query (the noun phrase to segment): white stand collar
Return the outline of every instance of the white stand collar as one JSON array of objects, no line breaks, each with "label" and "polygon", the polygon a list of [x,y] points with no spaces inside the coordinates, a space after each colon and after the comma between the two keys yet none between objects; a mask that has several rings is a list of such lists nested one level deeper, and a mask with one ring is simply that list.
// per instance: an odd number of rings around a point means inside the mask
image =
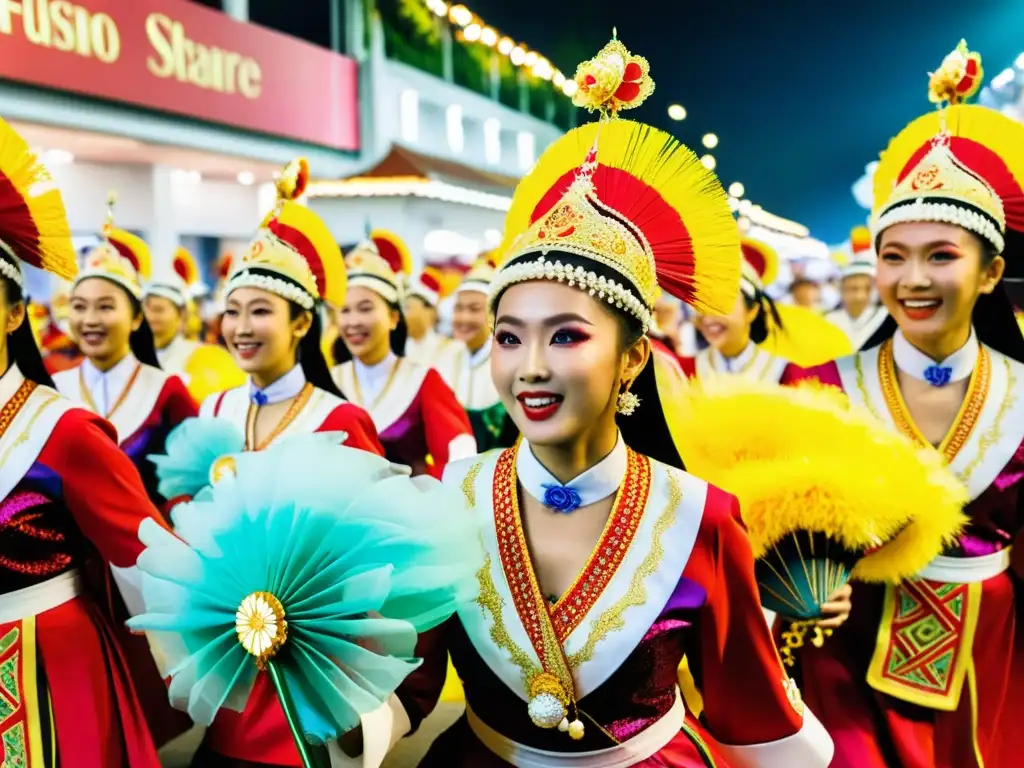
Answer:
[{"label": "white stand collar", "polygon": [[716,349],[712,347],[710,350],[714,364],[715,370],[731,373],[735,373],[742,372],[753,359],[757,352],[757,347],[752,341],[748,341],[748,344],[740,354],[732,358],[728,358],[723,355]]},{"label": "white stand collar", "polygon": [[249,383],[250,402],[256,405],[272,405],[296,397],[306,384],[306,378],[301,365],[296,364],[290,371],[262,390],[255,385],[250,378]]},{"label": "white stand collar", "polygon": [[488,337],[482,346],[474,352],[471,352],[469,358],[470,365],[473,369],[478,367],[487,360],[491,352],[492,346],[492,338]]},{"label": "white stand collar", "polygon": [[13,397],[24,382],[24,378],[17,364],[12,362],[6,371],[0,377],[0,408],[3,408]]},{"label": "white stand collar", "polygon": [[109,414],[114,405],[124,392],[139,362],[131,352],[106,371],[100,371],[90,359],[85,358],[81,364],[82,377],[90,396],[100,415]]},{"label": "white stand collar", "polygon": [[388,354],[380,363],[372,365],[366,365],[357,358],[353,358],[354,373],[359,385],[360,394],[364,403],[372,403],[383,390],[387,383],[394,366],[397,362],[397,356],[390,350]]},{"label": "white stand collar", "polygon": [[615,446],[609,454],[592,467],[564,485],[557,480],[540,462],[533,453],[527,440],[523,439],[518,451],[516,467],[518,478],[524,490],[534,498],[556,511],[568,513],[579,507],[588,506],[615,494],[625,478],[628,460],[626,445],[619,434]]},{"label": "white stand collar", "polygon": [[933,386],[938,387],[964,380],[972,374],[977,359],[979,346],[976,334],[972,327],[968,341],[958,350],[944,360],[937,362],[913,346],[898,328],[894,335],[892,348],[894,361],[898,369],[914,378],[925,381]]}]

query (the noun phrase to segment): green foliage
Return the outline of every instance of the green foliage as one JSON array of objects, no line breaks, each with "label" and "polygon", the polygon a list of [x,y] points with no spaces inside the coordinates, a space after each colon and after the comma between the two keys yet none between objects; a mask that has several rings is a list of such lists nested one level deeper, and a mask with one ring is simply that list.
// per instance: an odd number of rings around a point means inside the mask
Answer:
[{"label": "green foliage", "polygon": [[399,16],[408,22],[414,34],[424,42],[430,45],[436,45],[440,43],[436,15],[420,0],[398,0],[396,9]]},{"label": "green foliage", "polygon": [[[439,21],[421,0],[376,0],[376,6],[382,19],[387,56],[440,77],[443,73],[443,55]],[[508,58],[483,45],[454,39],[452,48],[454,80],[456,84],[487,96],[491,95],[491,62],[493,56],[497,56],[499,71],[498,101],[514,109],[520,108],[518,72]],[[573,126],[571,102],[559,93],[551,83],[527,74],[528,112],[541,119],[550,119],[553,105],[553,122],[563,129]],[[581,43],[563,39],[560,44],[558,60],[574,60],[585,55],[574,50],[574,46],[582,50]],[[375,0],[366,0],[371,5]]]}]

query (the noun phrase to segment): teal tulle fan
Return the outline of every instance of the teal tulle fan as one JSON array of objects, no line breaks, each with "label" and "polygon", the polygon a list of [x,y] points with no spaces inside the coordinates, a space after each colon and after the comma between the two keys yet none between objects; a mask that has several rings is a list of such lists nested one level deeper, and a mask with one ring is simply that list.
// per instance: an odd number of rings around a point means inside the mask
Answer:
[{"label": "teal tulle fan", "polygon": [[185,420],[170,432],[165,443],[165,455],[152,455],[147,458],[155,465],[158,482],[158,491],[165,499],[175,499],[183,496],[194,497],[210,484],[210,470],[218,459],[243,452],[244,446],[244,436],[234,425],[223,419],[198,417]]},{"label": "teal tulle fan", "polygon": [[[461,494],[428,477],[410,478],[408,471],[372,454],[331,443],[326,434],[293,439],[265,451],[234,455],[234,475],[218,482],[199,500],[174,508],[175,536],[148,520],[139,530],[145,548],[138,561],[146,612],[130,621],[131,628],[146,631],[170,678],[170,701],[200,724],[210,724],[221,707],[242,711],[257,674],[257,656],[267,659],[273,678],[282,680],[306,741],[323,745],[358,724],[360,716],[380,706],[420,661],[414,655],[418,633],[439,625],[476,594],[475,574],[483,561],[476,526]],[[262,611],[263,619],[236,630],[236,621]]]}]

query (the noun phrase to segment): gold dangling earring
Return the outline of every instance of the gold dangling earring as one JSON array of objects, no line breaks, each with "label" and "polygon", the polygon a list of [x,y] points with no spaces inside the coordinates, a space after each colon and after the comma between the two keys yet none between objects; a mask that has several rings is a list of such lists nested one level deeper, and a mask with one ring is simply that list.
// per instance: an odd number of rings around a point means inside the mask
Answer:
[{"label": "gold dangling earring", "polygon": [[632,415],[640,405],[641,399],[629,390],[630,383],[625,383],[625,389],[617,396],[617,413],[626,416]]}]

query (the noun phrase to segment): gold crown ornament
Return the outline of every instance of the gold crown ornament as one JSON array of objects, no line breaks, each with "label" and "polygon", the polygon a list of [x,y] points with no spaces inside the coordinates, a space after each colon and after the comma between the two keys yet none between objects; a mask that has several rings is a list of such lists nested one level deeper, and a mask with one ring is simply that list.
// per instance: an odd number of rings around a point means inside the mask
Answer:
[{"label": "gold crown ornament", "polygon": [[941,108],[915,120],[896,136],[882,155],[874,179],[875,210],[871,222],[872,237],[876,247],[882,231],[895,224],[915,222],[940,222],[960,226],[985,240],[999,252],[1004,251],[1007,229],[1024,232],[1024,126],[993,110],[963,102],[979,90],[983,73],[980,55],[969,51],[964,41],[945,58],[940,69],[929,75],[929,99]]},{"label": "gold crown ornament", "polygon": [[380,296],[388,303],[394,305],[402,300],[402,286],[398,276],[390,264],[380,253],[374,241],[368,240],[360,243],[344,258],[349,288],[362,287],[372,291]]},{"label": "gold crown ornament", "polygon": [[65,279],[73,279],[78,267],[63,199],[51,176],[24,139],[4,120],[0,118],[0,275],[20,286],[24,285],[20,264],[21,260]]},{"label": "gold crown ornament", "polygon": [[142,299],[143,289],[143,281],[149,279],[151,272],[151,256],[148,244],[141,238],[125,230],[114,228],[114,210],[117,200],[117,192],[110,191],[107,201],[107,217],[102,229],[102,241],[86,254],[83,267],[74,281],[74,286],[89,278],[100,278],[108,280],[121,287],[137,300]]},{"label": "gold crown ornament", "polygon": [[612,40],[593,58],[578,65],[574,78],[577,88],[572,100],[575,106],[613,116],[622,110],[640,106],[654,90],[654,83],[649,74],[649,62],[643,57],[632,54],[617,38],[617,32],[614,28]]},{"label": "gold crown ornament", "polygon": [[744,236],[741,240],[741,250],[743,257],[741,268],[741,280],[740,291],[752,300],[777,278],[779,259],[777,252],[766,243]]},{"label": "gold crown ornament", "polygon": [[278,198],[273,208],[264,219],[257,233],[240,260],[233,264],[224,291],[225,298],[238,287],[254,287],[273,293],[310,311],[323,299],[336,306],[343,306],[346,287],[346,276],[340,248],[321,217],[298,201],[308,185],[310,171],[306,158],[299,158],[288,165],[275,179]]},{"label": "gold crown ornament", "polygon": [[710,314],[727,314],[733,307],[740,282],[740,236],[724,190],[715,175],[701,164],[697,156],[667,133],[639,123],[616,118],[619,111],[638,105],[653,89],[646,63],[614,39],[598,56],[579,67],[576,81],[587,88],[584,107],[601,112],[601,120],[572,130],[548,147],[533,170],[518,184],[506,221],[501,265],[491,285],[491,306],[509,285],[532,280],[553,280],[575,286],[637,318],[646,330],[653,326],[653,310],[659,287]]}]

